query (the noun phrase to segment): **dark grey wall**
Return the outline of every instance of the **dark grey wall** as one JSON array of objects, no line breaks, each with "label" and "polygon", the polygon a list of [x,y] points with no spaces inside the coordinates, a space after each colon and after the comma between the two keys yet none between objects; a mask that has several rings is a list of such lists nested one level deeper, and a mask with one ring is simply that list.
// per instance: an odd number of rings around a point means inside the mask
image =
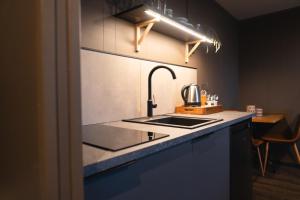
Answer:
[{"label": "dark grey wall", "polygon": [[204,49],[198,54],[201,64],[198,68],[198,82],[201,86],[202,83],[208,83],[208,87],[212,93],[216,93],[221,97],[221,101],[224,105],[226,109],[235,109],[239,107],[239,98],[238,69],[239,65],[238,60],[238,25],[237,21],[220,7],[215,1],[207,0],[198,1],[196,0],[189,0],[189,15],[193,22],[211,26],[218,34],[222,42],[221,50],[216,54],[212,52],[206,53]]},{"label": "dark grey wall", "polygon": [[293,122],[297,114],[300,113],[300,60],[300,28],[299,24],[300,20],[300,8],[294,9],[249,20],[242,21],[240,25],[240,85],[241,105],[243,110],[247,104],[254,104],[263,108],[266,113],[283,113],[287,115],[289,122]]},{"label": "dark grey wall", "polygon": [[218,94],[221,98],[221,101],[226,109],[232,109],[239,108],[239,103],[238,64],[238,22],[214,1],[206,0],[196,1],[198,0],[180,1],[171,0],[167,3],[173,8],[175,13],[183,16],[187,16],[194,25],[198,23],[212,27],[216,31],[222,42],[221,50],[216,54],[211,51],[207,54],[204,47],[197,51],[194,56],[197,56],[199,60],[198,73],[198,84],[200,85],[204,84],[208,85],[209,92]]},{"label": "dark grey wall", "polygon": [[[168,0],[168,7],[173,9],[176,16],[188,16],[189,20],[194,24],[198,23],[210,26],[218,33],[223,45],[217,54],[210,52],[207,55],[203,47],[196,51],[188,65],[194,67],[198,67],[198,84],[207,83],[211,93],[215,93],[219,95],[221,101],[227,109],[239,108],[238,63],[238,25],[237,21],[219,6],[215,1],[207,0],[203,0],[199,1],[195,0],[182,1],[174,0]],[[101,1],[91,0],[81,0],[82,4],[82,47],[88,47],[102,51],[107,51],[124,55],[128,55],[148,59],[153,59],[161,62],[163,61],[172,63],[182,65],[183,57],[180,52],[184,53],[184,44],[162,35],[151,32],[144,42],[151,41],[152,43],[144,46],[141,52],[137,54],[131,50],[133,46],[131,40],[135,37],[129,33],[134,33],[129,26],[123,22],[107,17],[107,13],[101,14]],[[117,35],[129,35],[122,38]],[[104,2],[102,6],[106,7]],[[109,44],[110,40],[113,44]]]}]

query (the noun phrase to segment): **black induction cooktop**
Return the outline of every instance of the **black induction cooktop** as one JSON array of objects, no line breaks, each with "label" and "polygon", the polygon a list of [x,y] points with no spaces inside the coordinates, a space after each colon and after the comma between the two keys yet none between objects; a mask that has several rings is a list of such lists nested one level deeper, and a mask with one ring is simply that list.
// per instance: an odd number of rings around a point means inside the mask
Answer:
[{"label": "black induction cooktop", "polygon": [[117,151],[123,149],[152,141],[169,136],[170,135],[164,134],[151,132],[141,131],[129,129],[115,127],[99,124],[93,124],[91,125],[86,125],[82,126],[82,135],[83,143],[89,145],[107,150],[113,151]]}]

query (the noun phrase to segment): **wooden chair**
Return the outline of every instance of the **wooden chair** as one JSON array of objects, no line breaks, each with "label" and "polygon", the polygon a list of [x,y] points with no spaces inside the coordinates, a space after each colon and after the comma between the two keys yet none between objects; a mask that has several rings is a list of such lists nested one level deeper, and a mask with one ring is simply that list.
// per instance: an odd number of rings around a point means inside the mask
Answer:
[{"label": "wooden chair", "polygon": [[254,145],[257,151],[259,161],[261,173],[263,177],[265,174],[265,168],[263,164],[261,153],[260,148],[261,145],[265,144],[265,141],[264,141],[260,139],[256,139],[252,137],[252,141],[253,147]]},{"label": "wooden chair", "polygon": [[299,124],[296,133],[294,133],[292,137],[288,137],[290,136],[283,134],[285,133],[280,134],[276,133],[272,133],[264,135],[262,138],[266,143],[266,151],[264,163],[264,173],[266,170],[267,165],[269,150],[269,143],[288,144],[290,144],[295,153],[298,164],[300,164],[300,157],[296,142],[299,141],[300,137],[300,128]]}]

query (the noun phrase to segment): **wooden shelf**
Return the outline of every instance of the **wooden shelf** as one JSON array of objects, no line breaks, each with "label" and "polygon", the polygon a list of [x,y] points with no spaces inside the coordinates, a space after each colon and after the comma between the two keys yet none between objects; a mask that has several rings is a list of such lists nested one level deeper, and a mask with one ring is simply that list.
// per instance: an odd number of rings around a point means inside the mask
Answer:
[{"label": "wooden shelf", "polygon": [[[184,25],[167,16],[160,14],[160,18],[156,18],[147,14],[145,11],[149,10],[158,13],[155,9],[143,4],[117,14],[115,16],[122,19],[132,23],[136,25],[136,33],[135,44],[136,52],[139,52],[141,48],[141,44],[149,32],[152,30],[177,39],[181,41],[185,42],[185,49],[186,47],[185,56],[185,62],[187,63],[189,60],[189,58],[195,51],[201,43],[206,42],[213,43],[215,40],[208,38],[204,35],[200,33],[195,29]],[[170,21],[174,24],[176,24],[185,29],[185,31],[173,25],[173,26],[166,22],[166,20],[170,22]],[[195,45],[193,46],[190,51],[190,45]],[[142,32],[143,27],[146,29]],[[163,16],[164,20],[160,20]],[[200,34],[203,38],[199,37]]]},{"label": "wooden shelf", "polygon": [[[150,16],[145,13],[145,11],[149,9],[155,11],[157,11],[156,10],[146,5],[140,5],[115,15],[117,17],[125,20],[134,24],[139,24],[146,21],[153,19],[154,18]],[[160,22],[155,24],[156,25],[152,28],[155,32],[156,31],[165,35],[167,35],[182,41],[187,42],[198,40],[198,38],[187,33],[186,33],[179,29],[175,27],[173,27],[161,21]],[[174,21],[175,20],[167,16],[163,15],[165,17],[169,19]],[[186,26],[185,27],[187,28],[196,32],[198,32],[194,29],[192,29]]]}]

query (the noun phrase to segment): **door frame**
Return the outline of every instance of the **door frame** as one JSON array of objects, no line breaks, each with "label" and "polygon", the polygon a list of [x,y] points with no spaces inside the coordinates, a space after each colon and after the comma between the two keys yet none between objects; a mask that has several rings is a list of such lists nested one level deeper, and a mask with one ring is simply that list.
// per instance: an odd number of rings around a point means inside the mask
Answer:
[{"label": "door frame", "polygon": [[43,134],[40,140],[42,148],[40,157],[43,168],[40,173],[42,199],[77,200],[83,200],[83,175],[81,133],[81,104],[80,81],[80,0],[43,0],[40,5],[41,11],[42,60],[42,102],[43,112],[41,113]]}]

